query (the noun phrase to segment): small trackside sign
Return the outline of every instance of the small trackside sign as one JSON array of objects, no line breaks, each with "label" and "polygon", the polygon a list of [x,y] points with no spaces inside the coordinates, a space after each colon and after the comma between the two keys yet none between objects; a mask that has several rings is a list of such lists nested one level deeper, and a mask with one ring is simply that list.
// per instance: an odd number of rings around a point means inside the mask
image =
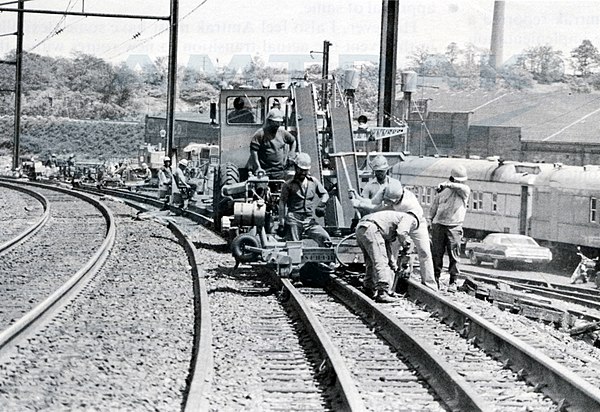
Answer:
[{"label": "small trackside sign", "polygon": [[302,257],[301,259],[302,263],[309,262],[316,262],[329,263],[335,261],[335,252],[333,248],[324,248],[316,247],[314,248],[306,248],[302,249]]}]

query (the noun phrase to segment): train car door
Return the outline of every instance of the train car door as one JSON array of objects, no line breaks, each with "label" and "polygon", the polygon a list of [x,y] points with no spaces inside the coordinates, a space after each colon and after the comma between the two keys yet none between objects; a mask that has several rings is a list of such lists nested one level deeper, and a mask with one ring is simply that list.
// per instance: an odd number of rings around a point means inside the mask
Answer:
[{"label": "train car door", "polygon": [[519,234],[526,235],[528,234],[528,224],[531,213],[531,207],[529,187],[527,186],[521,186],[521,197],[519,217]]}]

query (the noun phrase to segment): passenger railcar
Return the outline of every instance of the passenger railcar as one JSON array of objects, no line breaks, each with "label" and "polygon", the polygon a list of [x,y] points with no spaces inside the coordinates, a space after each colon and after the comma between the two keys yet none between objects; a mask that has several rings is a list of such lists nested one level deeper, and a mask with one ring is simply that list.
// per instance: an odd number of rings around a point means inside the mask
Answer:
[{"label": "passenger railcar", "polygon": [[[557,247],[568,245],[583,246],[585,252],[597,256],[598,250],[590,250],[600,248],[600,166],[595,165],[579,166],[564,166],[556,163],[553,168],[540,174],[536,180],[532,206],[534,211],[531,221],[530,235],[544,243]],[[575,249],[571,246],[570,251],[574,253]]]},{"label": "passenger railcar", "polygon": [[397,164],[391,169],[391,175],[399,180],[417,195],[427,215],[438,185],[449,178],[451,169],[460,163],[467,169],[468,183],[471,189],[471,196],[468,203],[468,212],[464,222],[465,236],[479,238],[493,232],[528,234],[533,211],[531,200],[535,182],[542,171],[552,168],[552,165],[531,163],[499,161],[495,158],[479,160],[456,158],[409,157]]}]

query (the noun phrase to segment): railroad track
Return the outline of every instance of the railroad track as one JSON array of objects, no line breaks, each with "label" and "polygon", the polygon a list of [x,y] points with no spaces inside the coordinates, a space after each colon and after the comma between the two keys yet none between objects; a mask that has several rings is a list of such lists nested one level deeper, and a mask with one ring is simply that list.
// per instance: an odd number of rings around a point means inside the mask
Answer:
[{"label": "railroad track", "polygon": [[[534,410],[595,410],[600,404],[598,390],[566,367],[561,367],[539,351],[467,310],[449,302],[439,294],[428,292],[415,283],[409,283],[409,300],[401,299],[394,305],[378,305],[336,276],[325,291],[297,286],[285,279],[268,277],[253,267],[242,267],[233,271],[233,261],[222,240],[197,222],[207,223],[205,217],[195,218],[193,210],[169,217],[156,209],[141,216],[179,227],[182,232],[181,238],[191,255],[203,253],[192,265],[205,284],[203,304],[210,303],[210,308],[196,306],[196,326],[194,359],[185,405],[190,410],[201,406],[216,409],[235,406],[241,408],[334,410],[395,409],[408,403],[420,410],[522,410],[524,406]],[[139,196],[131,205],[144,200]]]},{"label": "railroad track", "polygon": [[[80,231],[86,227],[79,220],[91,221],[90,211],[83,205],[67,197],[84,198],[100,210],[99,214],[105,222],[102,231],[104,240],[88,262],[63,262],[60,253],[55,266],[65,271],[78,267],[77,275],[53,283],[58,289],[0,333],[0,410],[51,409],[143,409],[178,410],[186,399],[192,400],[205,381],[206,362],[203,353],[211,354],[205,343],[211,327],[199,299],[206,292],[197,276],[189,276],[197,272],[191,244],[184,245],[187,255],[177,244],[186,240],[176,229],[134,220],[135,214],[129,206],[116,201],[110,209],[94,198],[80,193],[47,186],[34,186],[49,199],[50,220],[31,240],[3,255],[4,262],[15,264],[13,259],[23,246],[38,248],[45,229],[52,231],[58,243],[63,239],[55,234],[68,229],[70,219]],[[31,296],[39,287],[33,282],[12,285],[3,280],[1,284]],[[189,370],[195,353],[202,368]],[[48,273],[46,267],[38,267],[37,278],[45,278]],[[42,252],[48,259],[56,251],[45,247]],[[152,237],[166,244],[153,248]],[[75,246],[67,242],[69,253],[74,254]],[[170,286],[170,290],[161,290],[165,281]],[[38,254],[29,258],[35,266]],[[149,267],[149,271],[140,271],[140,265]],[[65,204],[78,203],[73,210]],[[12,300],[12,304],[20,304],[20,300]]]},{"label": "railroad track", "polygon": [[10,183],[0,182],[0,192],[5,192],[5,195],[1,196],[0,202],[5,204],[0,204],[0,210],[3,210],[0,220],[2,222],[0,235],[7,240],[0,244],[0,254],[5,253],[12,248],[27,240],[30,237],[46,223],[50,215],[48,208],[48,200],[42,195],[34,191],[22,186],[9,184]]}]

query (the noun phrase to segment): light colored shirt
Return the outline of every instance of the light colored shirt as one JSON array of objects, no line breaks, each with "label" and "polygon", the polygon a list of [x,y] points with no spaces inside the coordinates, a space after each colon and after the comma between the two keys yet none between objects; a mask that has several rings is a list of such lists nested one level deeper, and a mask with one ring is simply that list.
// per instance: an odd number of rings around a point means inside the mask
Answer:
[{"label": "light colored shirt", "polygon": [[377,225],[381,232],[383,239],[387,242],[393,242],[399,237],[405,239],[410,232],[418,227],[419,223],[415,216],[410,214],[391,210],[384,210],[373,213],[362,218],[356,227],[360,227],[367,222],[371,222]]},{"label": "light colored shirt", "polygon": [[434,197],[430,210],[430,216],[432,223],[452,226],[462,225],[466,214],[466,209],[471,190],[466,184],[446,181],[439,186],[443,189]]}]

